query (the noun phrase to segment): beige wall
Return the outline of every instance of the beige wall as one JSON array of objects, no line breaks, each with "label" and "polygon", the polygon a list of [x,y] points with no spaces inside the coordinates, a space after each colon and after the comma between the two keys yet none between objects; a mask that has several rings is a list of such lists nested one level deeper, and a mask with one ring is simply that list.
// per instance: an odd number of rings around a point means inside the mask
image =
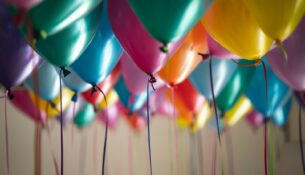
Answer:
[{"label": "beige wall", "polygon": [[[203,174],[211,174],[212,171],[213,149],[216,137],[214,129],[207,127],[202,131],[201,135],[198,133],[194,135],[184,130],[179,129],[177,133],[176,141],[172,131],[172,121],[161,117],[157,117],[152,120],[151,126],[153,165],[153,174],[158,175],[183,174],[199,174],[203,170]],[[108,159],[107,166],[109,175],[132,174],[139,175],[148,174],[147,145],[146,129],[139,133],[135,133],[127,126],[125,121],[121,118],[116,129],[110,131],[108,149]],[[65,175],[91,175],[100,174],[101,168],[102,143],[104,136],[104,126],[96,121],[92,126],[82,130],[76,129],[74,133],[75,137],[74,144],[71,144],[72,126],[67,126],[64,133],[65,145]],[[11,175],[32,175],[34,171],[34,123],[18,112],[10,105],[8,105],[9,123],[9,134],[11,161]],[[254,175],[263,174],[263,127],[256,131],[250,127],[246,121],[241,121],[229,131],[232,137],[234,157],[235,175]],[[300,162],[298,148],[298,144],[283,144],[284,137],[281,129],[273,128],[271,132],[273,135],[273,143],[279,143],[280,153],[279,167],[276,174],[280,174],[289,168],[293,166],[296,174],[300,174]],[[51,140],[49,140],[44,129],[42,138],[42,175],[55,175],[50,149],[55,151],[59,163],[59,124],[54,121],[51,125]],[[4,104],[0,101],[0,142],[0,174],[5,175],[5,170],[4,117]],[[221,151],[218,146],[218,152],[217,174],[221,174],[221,162],[223,162],[225,174],[228,174],[228,162],[226,157],[227,151],[226,147],[227,145],[226,138],[228,133],[225,133],[222,138],[222,142]],[[289,137],[295,142],[297,141],[297,126],[296,115],[293,111],[289,125],[289,131],[294,135]],[[199,156],[200,152],[198,147],[200,140],[202,147],[202,165]],[[179,154],[174,153],[176,148]],[[180,173],[175,173],[177,169]],[[220,160],[222,155],[223,161]],[[174,158],[178,155],[178,159]]]}]

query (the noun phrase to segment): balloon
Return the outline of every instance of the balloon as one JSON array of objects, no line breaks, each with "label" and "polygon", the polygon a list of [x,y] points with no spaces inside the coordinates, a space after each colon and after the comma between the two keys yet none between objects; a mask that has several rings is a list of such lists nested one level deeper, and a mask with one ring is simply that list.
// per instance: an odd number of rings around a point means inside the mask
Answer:
[{"label": "balloon", "polygon": [[23,88],[17,88],[12,91],[13,95],[14,93],[14,97],[11,101],[13,105],[21,111],[28,117],[33,120],[37,122],[44,122],[46,119],[46,114],[41,110],[36,107],[35,103],[36,102],[32,100],[29,94],[27,89]]},{"label": "balloon", "polygon": [[260,59],[264,54],[268,52],[272,44],[272,40],[267,36],[263,32],[258,25],[256,20],[242,0],[216,0],[211,6],[211,7],[207,13],[204,17],[202,21],[206,29],[211,36],[219,43],[225,48],[231,52],[243,58],[248,59]]},{"label": "balloon", "polygon": [[195,132],[196,132],[201,129],[207,124],[208,120],[212,117],[213,111],[212,107],[211,109],[207,100],[203,105],[198,113],[196,114],[195,119],[192,125],[192,131]]},{"label": "balloon", "polygon": [[[152,74],[156,72],[162,68],[166,61],[166,54],[159,51],[161,45],[153,38],[149,34],[135,15],[128,3],[128,0],[110,0],[108,3],[108,8],[110,23],[112,27],[114,33],[122,45],[124,49],[133,60],[139,68],[141,68],[145,73]],[[180,42],[177,42],[169,45],[170,57],[174,53],[175,49],[179,46]]]},{"label": "balloon", "polygon": [[305,90],[305,70],[303,65],[305,65],[305,51],[304,47],[305,43],[305,16],[300,24],[292,35],[285,41],[283,46],[286,50],[289,57],[286,61],[282,55],[283,55],[281,51],[277,48],[273,50],[267,54],[267,61],[274,72],[286,83],[292,88],[299,91]]},{"label": "balloon", "polygon": [[[58,67],[63,68],[68,66],[74,62],[82,53],[85,50],[92,39],[95,33],[99,19],[101,10],[101,4],[99,6],[82,18],[79,19],[64,29],[59,32],[44,39],[37,39],[34,48],[48,61]],[[39,21],[43,21],[46,19],[42,20]]]},{"label": "balloon", "polygon": [[[101,0],[76,0],[78,1],[72,0],[44,0],[29,11],[24,18],[25,21],[23,25],[23,30],[26,30],[28,26],[28,21],[30,21],[30,24],[35,32],[39,35],[38,37],[46,38],[47,37],[55,34],[63,30],[79,19],[85,16],[93,10],[97,6],[101,4]],[[22,4],[29,3],[29,0],[24,0]],[[32,0],[30,1],[36,1]],[[23,0],[18,0],[19,1]],[[76,30],[78,29],[73,29]]]},{"label": "balloon", "polygon": [[[112,88],[116,83],[119,78],[120,74],[120,67],[118,64],[111,73],[112,74],[108,75],[106,79],[97,85],[106,95]],[[102,93],[97,92],[92,94],[92,90],[90,89],[83,93],[82,92],[82,96],[88,103],[95,104],[100,103],[104,98]]]},{"label": "balloon", "polygon": [[206,33],[202,25],[203,24],[198,23],[190,32],[186,37],[176,53],[173,56],[167,63],[158,73],[158,74],[162,80],[164,80],[168,84],[172,86],[176,85],[180,83],[186,79],[189,75],[196,67],[200,62],[202,58],[198,53],[207,53]]},{"label": "balloon", "polygon": [[241,96],[231,109],[224,114],[224,116],[223,120],[225,125],[231,127],[237,123],[238,121],[244,117],[253,110],[253,107],[250,100],[245,96]]},{"label": "balloon", "polygon": [[121,107],[119,102],[116,103],[112,105],[110,105],[102,111],[97,114],[97,119],[98,119],[104,123],[106,123],[106,115],[108,118],[108,126],[111,128],[115,128],[117,124],[120,114]]},{"label": "balloon", "polygon": [[40,97],[47,101],[51,101],[52,100],[58,96],[60,91],[60,83],[61,79],[60,79],[59,75],[54,66],[47,62],[44,62],[39,69],[37,73],[35,73],[27,79],[24,83],[24,84],[27,88],[33,92],[38,93],[39,97]]},{"label": "balloon", "polygon": [[[30,90],[29,92],[30,96],[33,101],[38,100],[38,102],[34,104],[38,107],[36,108],[38,108],[46,113],[47,117],[52,118],[58,116],[60,113],[60,96],[57,97],[51,101],[51,103],[48,101],[46,101],[38,97],[33,93]],[[65,111],[68,107],[71,101],[72,95],[73,97],[73,92],[68,89],[69,88],[64,88],[62,91],[62,111]]]},{"label": "balloon", "polygon": [[146,126],[146,118],[138,115],[139,114],[134,113],[130,115],[125,115],[125,117],[127,120],[127,121],[131,127],[134,131],[138,132],[145,128]]},{"label": "balloon", "polygon": [[185,0],[181,1],[169,0],[156,0],[152,1],[148,0],[129,0],[130,5],[145,27],[149,31],[152,36],[161,42],[165,44],[171,42],[176,41],[181,38],[199,21],[203,14],[209,7],[212,0]]},{"label": "balloon", "polygon": [[1,15],[0,22],[0,83],[7,88],[15,87],[22,83],[31,73],[34,68],[40,63],[40,57],[36,54],[22,37],[12,23],[12,20],[10,16],[8,11],[8,7],[2,2],[0,2],[0,17]]},{"label": "balloon", "polygon": [[277,42],[281,42],[289,36],[294,30],[298,24],[304,14],[305,10],[305,0],[288,0],[290,1],[282,0],[246,0],[247,5],[250,10],[254,15],[259,25],[264,32],[265,33]]},{"label": "balloon", "polygon": [[[227,83],[228,83],[236,69],[237,65],[235,64],[230,60],[224,60],[212,58],[212,69],[213,79],[214,91],[215,97],[217,97]],[[197,67],[191,74],[189,78],[191,82],[198,91],[204,96],[208,99],[212,99],[211,85],[210,82],[210,76],[209,61],[202,61]]]},{"label": "balloon", "polygon": [[94,38],[88,47],[85,51],[75,63],[71,65],[71,68],[84,80],[92,85],[96,85],[105,79],[110,73],[118,62],[122,51],[121,45],[120,44],[113,33],[110,25],[108,17],[107,7],[108,6],[104,5],[101,20]]},{"label": "balloon", "polygon": [[90,124],[94,121],[95,117],[95,113],[93,105],[87,103],[85,104],[81,107],[79,111],[76,115],[74,119],[74,123],[77,127],[82,128],[89,125]]},{"label": "balloon", "polygon": [[211,56],[221,59],[237,59],[240,58],[236,55],[232,53],[227,50],[213,39],[210,35],[207,35],[207,41],[209,53]]},{"label": "balloon", "polygon": [[257,112],[254,108],[254,110],[251,110],[253,111],[249,113],[246,117],[246,119],[251,126],[255,129],[258,129],[260,125],[261,126],[264,122],[264,117],[261,113]]},{"label": "balloon", "polygon": [[28,10],[29,9],[41,2],[41,0],[25,0],[27,1],[23,0],[7,0],[8,2],[14,5],[16,5],[22,9]]},{"label": "balloon", "polygon": [[84,105],[84,101],[81,99],[75,102],[70,103],[68,107],[63,112],[62,117],[61,114],[58,114],[56,117],[56,118],[60,123],[61,121],[61,116],[62,118],[63,125],[67,125],[66,124],[71,122],[75,119],[73,119],[79,111],[82,106]]},{"label": "balloon", "polygon": [[170,100],[166,98],[166,91],[167,87],[164,87],[157,89],[152,95],[150,98],[150,103],[149,105],[150,109],[153,113],[157,113],[161,115],[162,116],[170,117],[174,117],[173,113],[174,111],[174,107]]},{"label": "balloon", "polygon": [[124,82],[122,77],[120,77],[117,83],[114,88],[118,95],[124,107],[131,111],[135,111],[141,108],[145,103],[147,99],[147,94],[146,92],[136,95],[132,95],[128,90]]},{"label": "balloon", "polygon": [[62,79],[65,85],[71,89],[72,91],[76,93],[80,93],[86,91],[90,88],[92,87],[92,86],[83,80],[70,68],[65,68],[70,72],[72,72],[67,76],[63,76]]},{"label": "balloon", "polygon": [[117,92],[116,94],[115,90],[113,90],[109,91],[106,95],[107,103],[107,105],[105,99],[101,101],[101,102],[96,105],[96,107],[98,111],[102,111],[107,108],[107,107],[112,106],[119,102],[119,98]]},{"label": "balloon", "polygon": [[268,97],[268,101],[267,103],[266,96],[265,83],[263,70],[264,71],[262,66],[259,66],[256,70],[254,76],[251,81],[247,90],[246,94],[251,101],[256,110],[261,113],[266,117],[270,117],[275,110],[279,107],[283,100],[286,101],[289,96],[292,93],[288,86],[277,77],[272,71],[269,66],[270,65],[266,65],[266,69],[268,84],[268,91],[267,89]]},{"label": "balloon", "polygon": [[[217,107],[222,111],[224,112],[228,110],[233,107],[233,106],[237,101],[242,94],[246,91],[248,86],[251,81],[253,76],[255,73],[256,67],[245,67],[239,66],[233,74],[230,80],[216,98]],[[251,61],[246,60],[242,60],[238,62],[243,64],[247,64]],[[260,75],[261,75],[263,79],[264,72],[263,74],[263,70],[260,71],[262,71]],[[259,83],[262,84],[263,86],[263,83]]]},{"label": "balloon", "polygon": [[275,111],[272,115],[272,120],[275,124],[279,126],[283,126],[286,122],[288,118],[290,110],[291,110],[292,103],[292,99],[290,96],[290,99],[282,106],[281,106],[277,109]]}]

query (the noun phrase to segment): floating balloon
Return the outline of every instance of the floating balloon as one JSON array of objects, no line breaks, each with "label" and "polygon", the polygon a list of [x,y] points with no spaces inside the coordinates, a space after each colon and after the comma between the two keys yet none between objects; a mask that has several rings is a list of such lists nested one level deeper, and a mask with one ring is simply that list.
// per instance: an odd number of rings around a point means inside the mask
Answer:
[{"label": "floating balloon", "polygon": [[176,85],[180,83],[186,79],[189,75],[196,67],[200,62],[202,58],[198,53],[207,53],[206,33],[201,23],[198,23],[190,32],[186,37],[183,42],[182,44],[177,51],[173,56],[167,63],[158,73],[158,74],[162,80],[163,80],[168,84],[172,86]]},{"label": "floating balloon", "polygon": [[113,90],[109,91],[106,95],[107,103],[106,103],[105,99],[103,100],[94,107],[96,107],[98,111],[102,111],[107,108],[107,107],[112,106],[119,102],[119,98],[117,92],[116,94],[115,90]]},{"label": "floating balloon", "polygon": [[[84,105],[84,101],[82,99],[75,102],[70,103],[68,107],[64,110],[62,116],[60,114],[56,116],[56,119],[60,122],[62,121],[63,124],[64,125],[69,124],[67,123],[73,122],[74,118],[79,111],[82,106]],[[63,118],[62,119],[61,121],[61,117]]]},{"label": "floating balloon", "polygon": [[[111,90],[118,80],[120,75],[120,67],[118,64],[111,73],[112,74],[108,75],[106,79],[97,85],[102,91],[106,94]],[[95,104],[100,103],[104,98],[103,94],[101,93],[93,93],[92,95],[92,90],[90,89],[83,93],[82,92],[82,96],[88,103]]]},{"label": "floating balloon", "polygon": [[8,7],[2,2],[0,2],[0,42],[0,83],[7,88],[15,87],[19,85],[30,75],[32,71],[40,62],[40,58],[31,48],[28,44],[22,37],[12,23],[12,20],[10,16],[8,11]]},{"label": "floating balloon", "polygon": [[[216,98],[216,103],[218,108],[223,112],[227,111],[228,110],[233,107],[233,106],[237,101],[242,94],[246,91],[248,86],[251,81],[254,74],[255,74],[256,68],[257,67],[245,67],[239,66],[233,74],[230,80],[225,86]],[[247,64],[251,61],[246,60],[242,60],[238,62],[241,64]],[[263,72],[260,72],[263,79],[264,75],[263,70],[260,70]],[[263,81],[261,84],[264,85]]]},{"label": "floating balloon", "polygon": [[77,127],[82,128],[89,125],[90,124],[94,121],[95,117],[95,113],[93,105],[87,103],[83,105],[79,110],[74,119],[74,123]]},{"label": "floating balloon", "polygon": [[24,84],[27,88],[33,92],[38,93],[38,96],[42,98],[47,101],[51,101],[52,100],[58,96],[60,91],[60,83],[61,79],[60,79],[59,75],[54,66],[47,62],[44,62],[41,66],[38,71],[28,78],[24,83]]},{"label": "floating balloon", "polygon": [[[141,23],[137,18],[128,3],[128,0],[110,0],[108,3],[108,9],[110,22],[114,33],[122,45],[124,49],[133,60],[139,68],[140,68],[146,73],[151,74],[156,72],[161,69],[166,62],[166,54],[160,51],[159,49],[161,45],[153,38],[149,34]],[[169,45],[170,56],[181,43],[177,42]]]},{"label": "floating balloon", "polygon": [[290,96],[290,99],[282,106],[281,106],[275,110],[275,111],[272,115],[272,120],[275,124],[279,126],[283,126],[286,122],[288,118],[289,114],[292,104],[292,99]]},{"label": "floating balloon", "polygon": [[115,128],[117,124],[121,111],[122,106],[121,105],[118,101],[116,104],[110,105],[106,108],[97,114],[97,119],[98,119],[104,123],[106,123],[106,119],[108,119],[108,126],[111,128]]},{"label": "floating balloon", "polygon": [[210,6],[211,0],[185,0],[181,1],[165,0],[156,0],[152,1],[146,0],[129,0],[130,5],[145,27],[149,31],[152,36],[164,44],[171,42],[176,41],[181,38],[199,21],[203,14]]},{"label": "floating balloon", "polygon": [[[217,97],[224,87],[230,80],[232,76],[236,69],[237,65],[232,62],[231,60],[224,60],[212,58],[212,69],[213,79],[214,91],[215,97]],[[204,96],[208,99],[212,99],[212,94],[210,80],[210,74],[209,61],[202,61],[197,67],[191,74],[189,78],[191,82],[198,91]]]},{"label": "floating balloon", "polygon": [[92,87],[92,86],[83,80],[70,68],[65,68],[70,72],[72,72],[67,76],[63,76],[62,79],[65,85],[75,93],[80,93],[86,91]]},{"label": "floating balloon", "polygon": [[250,12],[243,0],[216,0],[211,6],[211,7],[205,16],[202,21],[206,29],[211,36],[226,49],[239,56],[246,59],[259,59],[268,52],[271,46],[273,41],[267,36],[264,33],[260,28],[257,23],[254,16]]},{"label": "floating balloon", "polygon": [[174,107],[171,101],[172,100],[167,99],[166,96],[166,91],[167,87],[164,87],[157,89],[152,95],[150,98],[150,105],[149,103],[150,111],[153,111],[151,112],[159,114],[162,116],[170,117],[174,117],[173,113],[174,111]]},{"label": "floating balloon", "polygon": [[273,39],[281,46],[281,42],[287,38],[294,30],[298,24],[305,12],[305,0],[288,0],[290,1],[282,0],[261,0],[263,1],[255,0],[246,0],[247,5],[250,10],[254,15],[259,25],[264,32]]},{"label": "floating balloon", "polygon": [[213,39],[210,35],[207,35],[207,42],[208,46],[209,54],[213,57],[221,59],[237,59],[240,58],[236,55],[232,53],[227,50]]},{"label": "floating balloon", "polygon": [[84,80],[92,85],[96,85],[105,79],[110,73],[118,62],[122,51],[121,45],[120,44],[113,33],[109,22],[108,15],[107,6],[104,4],[101,21],[98,28],[94,38],[88,47],[85,51],[75,63],[71,65],[71,68]]},{"label": "floating balloon", "polygon": [[207,123],[212,116],[213,112],[213,110],[210,106],[207,100],[200,109],[198,113],[196,114],[195,119],[192,125],[192,131],[195,132],[201,129],[206,126]]},{"label": "floating balloon", "polygon": [[146,118],[138,115],[139,114],[134,113],[130,115],[125,115],[125,117],[133,130],[138,132],[145,128],[146,126]]},{"label": "floating balloon", "polygon": [[253,111],[249,113],[246,117],[246,119],[251,126],[255,129],[258,129],[264,122],[264,116],[260,113],[258,112],[254,109],[255,110],[251,110]]},{"label": "floating balloon", "polygon": [[41,2],[41,0],[25,0],[27,1],[23,0],[7,0],[8,2],[9,3],[17,6],[21,8],[22,9],[28,10],[29,9]]},{"label": "floating balloon", "polygon": [[[274,72],[286,83],[292,88],[299,91],[305,90],[305,70],[303,65],[305,65],[305,51],[304,47],[305,43],[305,16],[300,24],[292,35],[285,41],[283,46],[286,50],[289,57],[286,61],[282,55],[283,55],[281,51],[277,48],[273,50],[267,54],[267,61]],[[287,2],[288,3],[291,1]]]}]

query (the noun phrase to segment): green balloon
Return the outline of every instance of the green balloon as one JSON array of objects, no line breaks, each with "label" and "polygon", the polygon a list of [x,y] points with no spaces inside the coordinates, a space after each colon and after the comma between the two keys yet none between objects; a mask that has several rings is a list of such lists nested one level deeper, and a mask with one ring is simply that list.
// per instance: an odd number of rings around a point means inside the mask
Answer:
[{"label": "green balloon", "polygon": [[93,9],[100,4],[102,0],[44,0],[36,6],[29,10],[27,18],[29,19],[34,30],[44,37],[54,34],[62,30],[80,18],[81,18],[87,14]]},{"label": "green balloon", "polygon": [[178,40],[184,36],[201,18],[203,14],[208,8],[212,0],[128,0],[131,6],[137,16],[141,21],[145,27],[153,37],[160,41],[164,44]]},{"label": "green balloon", "polygon": [[[217,108],[224,112],[232,108],[242,94],[244,93],[248,86],[253,76],[256,69],[256,66],[246,67],[239,66],[233,74],[231,79],[228,83],[216,98]],[[239,61],[240,64],[249,64],[253,63],[253,61],[243,60]]]},{"label": "green balloon", "polygon": [[94,108],[91,104],[85,103],[76,115],[74,119],[74,123],[76,126],[81,128],[86,126],[90,124],[94,121],[95,117],[95,113]]},{"label": "green balloon", "polygon": [[59,32],[44,39],[38,39],[35,44],[35,48],[37,52],[51,63],[61,68],[66,67],[73,63],[82,53],[86,49],[93,37],[96,31],[101,14],[102,4],[98,5],[92,12],[74,22],[64,29]]}]

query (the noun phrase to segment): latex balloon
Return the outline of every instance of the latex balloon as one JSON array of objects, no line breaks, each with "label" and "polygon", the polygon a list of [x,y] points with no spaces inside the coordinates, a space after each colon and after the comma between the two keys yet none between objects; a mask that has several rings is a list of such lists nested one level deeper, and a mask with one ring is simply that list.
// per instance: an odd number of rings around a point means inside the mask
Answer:
[{"label": "latex balloon", "polygon": [[192,123],[192,122],[188,120],[183,117],[178,117],[176,121],[178,126],[179,127],[183,129],[186,129],[190,127]]},{"label": "latex balloon", "polygon": [[21,0],[6,0],[11,4],[16,5],[22,9],[25,9],[26,10],[31,8],[41,2],[41,0],[25,0],[27,1]]},{"label": "latex balloon", "polygon": [[33,92],[38,93],[39,97],[40,97],[47,101],[51,101],[52,100],[58,96],[60,91],[60,83],[61,79],[60,79],[59,75],[54,66],[47,62],[44,62],[39,69],[37,73],[35,73],[27,79],[24,83],[25,87],[27,88]]},{"label": "latex balloon", "polygon": [[158,74],[162,80],[163,80],[168,84],[172,86],[176,85],[180,83],[186,79],[189,75],[196,67],[200,62],[202,58],[198,53],[207,53],[206,33],[201,23],[198,23],[190,32],[186,37],[183,42],[182,44],[177,51],[173,56],[167,63],[158,73]]},{"label": "latex balloon", "polygon": [[[166,54],[160,51],[159,49],[161,45],[153,38],[149,34],[141,23],[135,15],[128,3],[128,0],[110,0],[108,3],[108,9],[110,22],[114,33],[122,45],[124,49],[133,60],[139,68],[141,68],[144,72],[149,74],[154,73],[161,69],[166,62]],[[169,45],[170,57],[174,53],[175,49],[179,46],[180,42],[177,42]]]},{"label": "latex balloon", "polygon": [[108,15],[107,6],[104,4],[101,21],[98,28],[94,38],[88,47],[85,51],[75,63],[71,65],[71,68],[84,80],[92,85],[96,85],[105,79],[110,73],[118,62],[122,51],[121,45],[120,44],[113,33],[109,22]]},{"label": "latex balloon", "polygon": [[82,106],[84,105],[84,101],[81,99],[75,102],[70,103],[68,107],[64,110],[62,116],[61,115],[62,114],[58,114],[56,117],[56,118],[60,123],[61,121],[61,117],[62,117],[62,121],[63,125],[65,125],[71,122],[73,122],[74,118],[79,111]]},{"label": "latex balloon", "polygon": [[[236,69],[237,65],[235,64],[230,60],[224,60],[212,58],[212,71],[213,77],[214,93],[216,97],[217,97],[227,83],[228,83]],[[212,100],[212,94],[210,80],[210,73],[209,62],[208,60],[206,61],[202,61],[197,67],[191,74],[189,78],[191,82],[198,91],[199,92],[208,99]]]},{"label": "latex balloon", "polygon": [[[119,78],[120,74],[120,67],[118,64],[111,73],[112,74],[108,75],[106,79],[97,85],[102,91],[106,94],[111,90],[116,83]],[[82,92],[82,96],[88,103],[95,104],[100,103],[104,98],[102,93],[97,92],[92,94],[92,90],[90,89],[83,93]]]},{"label": "latex balloon", "polygon": [[[96,6],[100,5],[102,0],[80,0],[76,1],[72,0],[44,0],[36,6],[31,9],[26,15],[24,19],[25,21],[22,27],[25,31],[29,24],[27,20],[29,20],[32,27],[38,36],[38,37],[45,38],[54,34],[66,28],[79,19],[85,16],[93,10]],[[25,4],[29,4],[30,2],[35,0],[26,1],[22,1],[24,5]],[[16,1],[20,1],[22,0],[13,0]],[[76,30],[78,29],[73,29]]]},{"label": "latex balloon", "polygon": [[[62,79],[65,85],[70,88],[73,92],[78,93],[80,93],[86,91],[93,86],[83,80],[70,68],[65,68],[70,72],[72,72],[67,76],[63,76]],[[58,71],[60,71],[59,68]]]},{"label": "latex balloon", "polygon": [[231,127],[237,123],[240,120],[248,114],[253,111],[253,107],[250,100],[245,96],[241,96],[231,109],[224,114],[224,116],[223,120],[225,125],[229,127]]},{"label": "latex balloon", "polygon": [[305,90],[305,70],[303,65],[305,65],[305,51],[304,47],[305,41],[305,17],[304,17],[295,31],[284,43],[283,47],[285,48],[289,57],[287,60],[285,60],[281,51],[277,48],[273,50],[267,54],[267,61],[274,72],[286,83],[292,88],[299,91]]},{"label": "latex balloon", "polygon": [[[82,53],[87,47],[94,35],[100,19],[99,18],[101,15],[101,5],[98,5],[96,8],[85,16],[79,19],[64,29],[59,32],[44,39],[37,39],[34,46],[37,51],[48,61],[56,66],[61,68],[66,67],[72,64]],[[38,19],[41,21],[46,21],[44,20]]]},{"label": "latex balloon", "polygon": [[[29,93],[33,101],[38,100],[38,102],[34,104],[38,107],[38,108],[46,113],[47,117],[52,118],[58,116],[60,113],[60,98],[59,96],[52,100],[52,104],[48,101],[46,101],[38,97],[33,93],[29,91]],[[73,97],[73,92],[68,89],[69,88],[64,88],[62,91],[62,110],[65,111],[68,107],[71,101],[72,95]]]},{"label": "latex balloon", "polygon": [[98,111],[102,111],[107,108],[107,107],[112,106],[119,102],[119,98],[117,92],[116,94],[115,90],[113,90],[109,91],[106,95],[107,103],[106,103],[105,99],[100,102],[100,103],[96,105],[96,107]]},{"label": "latex balloon", "polygon": [[275,111],[272,115],[272,120],[276,125],[281,126],[285,125],[287,121],[292,104],[292,98],[290,98],[287,102],[287,103],[282,106],[281,106],[277,109]]},{"label": "latex balloon", "polygon": [[199,21],[203,14],[210,6],[211,0],[186,0],[182,1],[168,0],[156,0],[152,1],[146,0],[129,0],[129,2],[136,15],[137,15],[146,28],[154,38],[165,44],[171,42],[176,41],[181,38]]},{"label": "latex balloon", "polygon": [[230,52],[218,43],[209,35],[207,35],[207,41],[209,53],[212,57],[215,57],[221,59],[237,59],[240,58],[236,55]]},{"label": "latex balloon", "polygon": [[127,121],[131,127],[134,131],[138,132],[145,128],[146,126],[146,118],[138,115],[139,114],[134,113],[131,115],[125,115],[125,117],[127,120]]},{"label": "latex balloon", "polygon": [[37,122],[44,122],[46,119],[46,115],[43,111],[36,107],[35,103],[36,102],[32,100],[29,94],[27,89],[23,88],[17,88],[12,91],[13,95],[14,93],[14,97],[11,101],[14,106],[22,112],[28,117],[33,120]]},{"label": "latex balloon", "polygon": [[8,11],[8,7],[2,2],[0,2],[0,17],[1,15],[0,22],[0,83],[7,88],[15,87],[21,84],[31,73],[34,68],[39,64],[40,60],[39,56],[36,54],[22,37],[12,23],[12,20],[10,16]]},{"label": "latex balloon", "polygon": [[146,92],[136,95],[132,95],[128,90],[126,86],[122,77],[120,77],[114,88],[118,95],[124,107],[131,111],[135,111],[141,108],[145,103],[147,99],[147,94]]},{"label": "latex balloon", "polygon": [[211,7],[207,13],[204,17],[202,21],[206,29],[211,36],[219,43],[225,48],[231,52],[243,58],[248,59],[259,59],[268,52],[271,46],[273,41],[267,36],[264,33],[259,27],[255,18],[251,13],[244,2],[244,0],[216,0],[211,6]]},{"label": "latex balloon", "polygon": [[196,114],[195,119],[192,125],[192,130],[193,132],[197,132],[199,130],[204,128],[209,120],[213,113],[213,109],[211,108],[210,107],[208,101],[206,101],[203,105],[198,113]]},{"label": "latex balloon", "polygon": [[266,100],[266,96],[265,83],[263,70],[264,71],[262,66],[259,66],[255,72],[254,76],[247,90],[246,94],[251,101],[256,110],[261,113],[266,117],[270,117],[275,110],[279,107],[283,100],[287,100],[287,99],[292,92],[291,91],[288,86],[277,77],[272,71],[269,66],[270,65],[266,65],[267,69],[266,71],[267,75],[268,83],[268,91],[267,89],[268,97],[268,101]]},{"label": "latex balloon", "polygon": [[108,118],[108,126],[111,128],[115,128],[117,124],[120,114],[121,108],[121,104],[118,102],[114,104],[109,106],[102,111],[97,114],[97,119],[98,119],[104,123],[106,123],[106,115]]},{"label": "latex balloon", "polygon": [[258,112],[254,109],[255,110],[251,110],[253,111],[249,113],[246,117],[246,119],[251,126],[255,129],[258,129],[264,122],[264,116],[260,113]]},{"label": "latex balloon", "polygon": [[154,113],[160,114],[161,116],[168,117],[175,117],[177,113],[177,111],[175,111],[176,114],[174,115],[174,107],[171,101],[173,101],[166,98],[166,91],[167,87],[164,87],[157,89],[152,95],[150,98],[150,105],[149,103],[150,111],[152,111]]},{"label": "latex balloon", "polygon": [[294,30],[298,24],[305,12],[305,0],[288,0],[290,1],[282,0],[246,0],[249,8],[256,18],[257,21],[262,30],[270,37],[278,42],[281,42],[289,36]]},{"label": "latex balloon", "polygon": [[[245,67],[239,66],[236,70],[232,76],[230,80],[216,98],[217,107],[223,112],[227,111],[228,110],[233,107],[233,106],[237,101],[242,94],[246,91],[248,86],[251,81],[254,74],[255,74],[256,68],[257,67]],[[251,61],[244,60],[238,61],[242,64],[247,64]],[[264,76],[263,70],[260,71],[262,71],[260,75],[261,75],[263,79]],[[265,85],[262,82],[261,85]]]},{"label": "latex balloon", "polygon": [[85,104],[81,107],[79,111],[76,115],[74,119],[74,123],[77,127],[82,128],[89,125],[90,124],[94,121],[95,117],[95,113],[93,105],[87,103]]}]

